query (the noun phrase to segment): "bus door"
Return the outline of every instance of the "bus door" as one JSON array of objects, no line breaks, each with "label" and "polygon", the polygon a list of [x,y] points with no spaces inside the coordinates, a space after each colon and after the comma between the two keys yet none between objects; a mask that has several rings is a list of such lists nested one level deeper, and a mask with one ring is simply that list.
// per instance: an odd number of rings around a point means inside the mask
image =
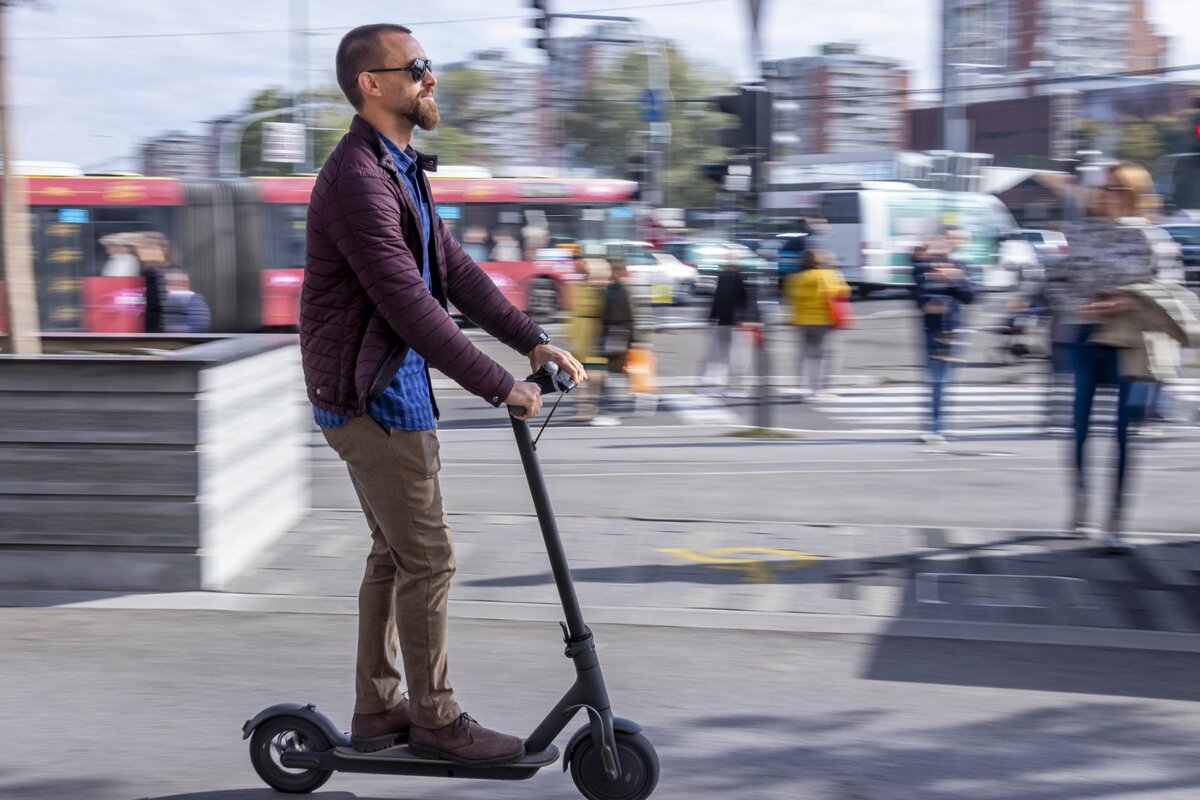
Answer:
[{"label": "bus door", "polygon": [[862,193],[855,191],[834,191],[825,193],[821,199],[820,214],[828,224],[823,236],[818,236],[814,245],[829,250],[834,254],[838,266],[849,284],[860,284],[864,282],[863,267],[863,234],[862,211],[860,205]]}]

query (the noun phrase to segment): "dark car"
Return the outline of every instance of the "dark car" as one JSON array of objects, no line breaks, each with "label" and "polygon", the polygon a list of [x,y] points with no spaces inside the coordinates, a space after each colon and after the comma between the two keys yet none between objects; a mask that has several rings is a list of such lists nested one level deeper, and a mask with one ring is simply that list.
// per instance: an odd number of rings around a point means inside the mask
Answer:
[{"label": "dark car", "polygon": [[1200,224],[1177,223],[1160,225],[1180,247],[1186,282],[1190,285],[1200,284]]}]

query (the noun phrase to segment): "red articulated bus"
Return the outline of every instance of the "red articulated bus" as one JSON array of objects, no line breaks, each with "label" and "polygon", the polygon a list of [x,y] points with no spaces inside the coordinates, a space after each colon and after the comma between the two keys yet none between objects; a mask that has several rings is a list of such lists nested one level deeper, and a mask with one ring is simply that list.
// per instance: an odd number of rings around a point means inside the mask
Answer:
[{"label": "red articulated bus", "polygon": [[[158,231],[173,243],[192,289],[205,297],[212,312],[212,329],[221,333],[292,329],[297,325],[305,249],[305,216],[314,176],[200,180],[135,177],[32,177],[27,178],[33,255],[42,331],[140,332],[145,296],[141,279],[105,246],[141,232]],[[555,246],[578,241],[631,238],[635,221],[631,204],[635,184],[622,180],[570,179],[453,178],[431,176],[435,203],[445,224],[511,301],[532,316],[547,320],[565,305],[568,284],[576,274],[574,262]],[[7,329],[0,303],[0,330]]]}]

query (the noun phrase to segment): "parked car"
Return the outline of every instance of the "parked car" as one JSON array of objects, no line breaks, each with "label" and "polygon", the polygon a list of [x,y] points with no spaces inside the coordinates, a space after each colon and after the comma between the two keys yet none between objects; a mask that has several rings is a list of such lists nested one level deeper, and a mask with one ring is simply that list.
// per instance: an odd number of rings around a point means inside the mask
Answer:
[{"label": "parked car", "polygon": [[632,240],[601,240],[580,242],[582,257],[620,257],[627,266],[628,280],[635,297],[645,303],[661,301],[655,294],[655,286],[668,285],[672,304],[682,302],[693,293],[698,282],[698,270],[668,254],[655,250],[649,242]]},{"label": "parked car", "polygon": [[1021,229],[1020,234],[1022,239],[1032,244],[1043,266],[1061,260],[1069,254],[1069,246],[1065,235],[1059,231],[1040,229]]},{"label": "parked car", "polygon": [[716,241],[688,241],[671,243],[666,251],[685,264],[695,267],[698,271],[695,286],[696,294],[711,295],[715,289],[718,273],[729,263],[736,263],[749,279],[764,287],[774,285],[773,265],[743,245],[734,242]]},{"label": "parked car", "polygon": [[1167,232],[1178,245],[1187,283],[1192,285],[1200,284],[1200,223],[1172,223],[1159,226]]}]

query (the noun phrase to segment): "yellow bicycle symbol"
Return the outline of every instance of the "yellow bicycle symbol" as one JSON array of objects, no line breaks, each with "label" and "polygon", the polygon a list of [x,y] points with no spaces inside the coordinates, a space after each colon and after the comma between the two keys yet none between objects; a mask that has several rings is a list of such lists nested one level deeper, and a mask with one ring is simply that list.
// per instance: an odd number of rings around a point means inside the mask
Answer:
[{"label": "yellow bicycle symbol", "polygon": [[802,551],[782,548],[760,547],[725,547],[699,551],[682,548],[660,548],[658,552],[674,555],[691,562],[709,566],[715,569],[739,571],[744,573],[744,581],[752,583],[768,583],[775,579],[776,571],[806,567],[817,561],[821,557]]}]

